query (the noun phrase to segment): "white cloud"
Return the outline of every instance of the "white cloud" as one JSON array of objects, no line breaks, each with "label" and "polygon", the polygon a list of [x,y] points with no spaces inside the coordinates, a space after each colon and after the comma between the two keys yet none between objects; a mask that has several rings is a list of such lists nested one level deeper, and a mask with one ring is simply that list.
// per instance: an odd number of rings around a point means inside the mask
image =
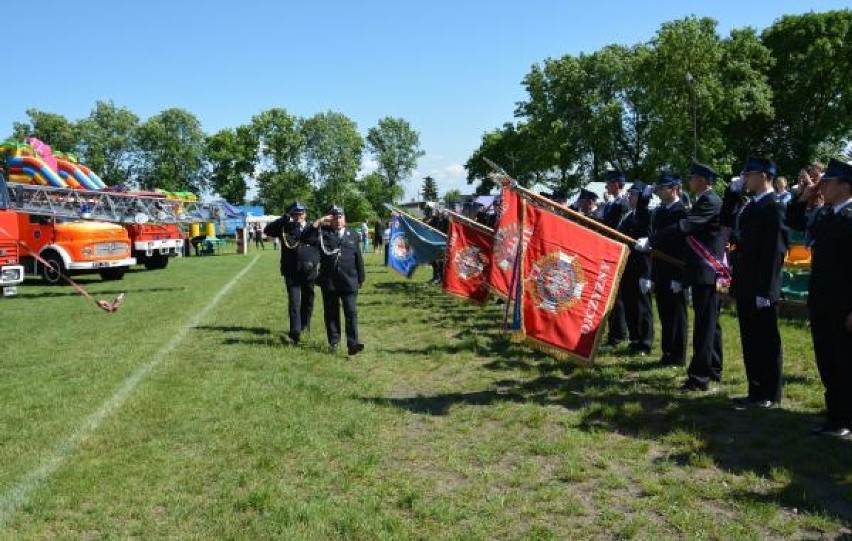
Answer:
[{"label": "white cloud", "polygon": [[455,162],[446,163],[448,161],[438,159],[434,156],[425,156],[422,161],[429,166],[417,168],[412,174],[410,180],[406,185],[406,200],[419,199],[424,177],[431,176],[437,183],[439,195],[443,195],[450,190],[457,189],[463,193],[472,192],[474,187],[467,184],[466,178],[467,174],[463,164]]},{"label": "white cloud", "polygon": [[360,176],[362,177],[370,174],[374,172],[378,169],[378,163],[376,160],[366,156],[363,156],[360,171]]}]

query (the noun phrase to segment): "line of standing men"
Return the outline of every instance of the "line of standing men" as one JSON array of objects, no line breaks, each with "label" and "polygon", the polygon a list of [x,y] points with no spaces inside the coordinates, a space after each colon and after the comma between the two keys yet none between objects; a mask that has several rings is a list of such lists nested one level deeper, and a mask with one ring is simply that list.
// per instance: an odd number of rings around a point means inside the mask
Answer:
[{"label": "line of standing men", "polygon": [[280,239],[282,247],[280,271],[284,279],[288,297],[289,330],[288,335],[294,344],[299,344],[302,334],[310,330],[314,299],[314,286],[318,281],[323,297],[324,319],[329,347],[333,351],[337,350],[342,335],[340,312],[343,308],[348,355],[355,355],[364,350],[364,344],[359,340],[357,316],[357,295],[365,280],[364,264],[357,237],[345,227],[346,223],[344,210],[338,206],[333,206],[326,215],[309,224],[306,219],[306,208],[300,202],[294,202],[283,216],[267,225],[264,231],[268,236]]},{"label": "line of standing men", "polygon": [[[740,178],[727,187],[723,200],[712,189],[718,175],[706,165],[692,164],[688,182],[697,199],[688,212],[678,207],[677,194],[668,191],[677,184],[663,174],[655,189],[662,202],[652,218],[650,236],[638,239],[635,250],[646,253],[651,247],[677,257],[680,249],[685,265],[682,273],[655,258],[651,272],[656,288],[663,338],[663,364],[680,364],[679,352],[685,349],[685,287],[691,287],[694,313],[693,354],[682,389],[689,391],[708,391],[711,380],[722,380],[721,330],[718,324],[719,302],[716,281],[730,279],[730,294],[736,301],[741,343],[748,384],[747,395],[733,399],[738,406],[769,408],[781,403],[783,386],[783,354],[778,322],[778,302],[780,298],[783,263],[789,245],[788,227],[806,231],[811,240],[812,266],[808,302],[812,335],[818,368],[825,388],[826,422],[814,428],[813,433],[848,437],[852,428],[852,270],[852,165],[833,159],[821,180],[805,182],[787,207],[778,198],[772,187],[778,172],[774,161],[760,157],[747,159]],[[722,248],[729,241],[733,275],[729,277]],[[815,206],[818,198],[824,198],[825,205]]]}]

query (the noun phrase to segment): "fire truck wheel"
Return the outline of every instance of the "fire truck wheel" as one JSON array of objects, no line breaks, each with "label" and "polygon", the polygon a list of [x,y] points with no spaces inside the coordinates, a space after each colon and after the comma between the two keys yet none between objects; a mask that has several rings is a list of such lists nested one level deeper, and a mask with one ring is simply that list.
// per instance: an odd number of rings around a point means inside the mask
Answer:
[{"label": "fire truck wheel", "polygon": [[151,256],[146,258],[143,263],[146,269],[150,270],[154,270],[163,269],[167,267],[169,261],[169,257],[163,254],[154,254]]},{"label": "fire truck wheel", "polygon": [[100,271],[100,275],[103,280],[109,281],[118,280],[122,280],[124,276],[127,269],[126,267],[115,267],[106,269]]},{"label": "fire truck wheel", "polygon": [[46,283],[50,285],[57,285],[62,283],[62,275],[66,273],[66,270],[62,258],[54,252],[49,252],[43,255],[45,261],[50,265],[41,265],[41,276]]}]

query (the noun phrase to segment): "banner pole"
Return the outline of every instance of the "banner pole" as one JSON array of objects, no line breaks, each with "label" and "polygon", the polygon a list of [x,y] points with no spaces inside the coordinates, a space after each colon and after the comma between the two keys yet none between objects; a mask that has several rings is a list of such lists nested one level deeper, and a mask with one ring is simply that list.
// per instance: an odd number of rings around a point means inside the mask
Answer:
[{"label": "banner pole", "polygon": [[400,214],[402,214],[413,220],[418,222],[426,227],[439,234],[446,238],[447,235],[439,230],[429,225],[421,220],[406,212],[390,204],[386,203],[385,202],[384,206],[389,209]]},{"label": "banner pole", "polygon": [[[487,158],[483,158],[487,163],[498,171],[498,175],[503,176],[507,179],[512,188],[532,199],[558,209],[569,216],[574,220],[586,226],[591,229],[594,229],[606,234],[612,238],[621,242],[629,245],[632,249],[636,242],[636,239],[593,219],[586,216],[579,212],[572,209],[566,205],[561,204],[533,192],[521,186],[492,161]],[[679,268],[684,268],[684,262],[658,250],[651,249],[649,253],[653,256]]]},{"label": "banner pole", "polygon": [[455,212],[448,209],[442,209],[447,213],[454,219],[458,221],[463,222],[469,225],[474,228],[479,229],[481,232],[493,235],[495,230],[491,228]]}]

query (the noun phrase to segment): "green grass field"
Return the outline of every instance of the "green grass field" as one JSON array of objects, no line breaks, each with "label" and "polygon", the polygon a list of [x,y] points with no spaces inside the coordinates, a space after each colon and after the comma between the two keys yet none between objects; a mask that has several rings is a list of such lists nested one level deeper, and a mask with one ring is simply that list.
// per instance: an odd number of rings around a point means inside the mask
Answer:
[{"label": "green grass field", "polygon": [[500,307],[477,308],[449,297],[428,283],[428,268],[409,282],[380,266],[378,254],[368,254],[368,279],[359,301],[361,335],[368,349],[356,359],[327,353],[319,294],[312,334],[297,348],[283,342],[287,318],[276,252],[268,249],[257,257],[229,255],[176,260],[164,271],[129,273],[121,283],[81,277],[97,298],[110,298],[127,290],[125,306],[109,316],[66,287],[47,287],[28,281],[15,299],[0,299],[0,404],[0,539],[586,539],[590,538],[825,539],[852,535],[852,442],[808,436],[823,403],[806,324],[784,321],[786,403],[779,409],[736,411],[728,399],[746,390],[735,318],[725,314],[726,375],[716,394],[680,395],[681,370],[650,368],[656,358],[602,357],[596,369],[579,369],[507,341],[499,331]]}]

